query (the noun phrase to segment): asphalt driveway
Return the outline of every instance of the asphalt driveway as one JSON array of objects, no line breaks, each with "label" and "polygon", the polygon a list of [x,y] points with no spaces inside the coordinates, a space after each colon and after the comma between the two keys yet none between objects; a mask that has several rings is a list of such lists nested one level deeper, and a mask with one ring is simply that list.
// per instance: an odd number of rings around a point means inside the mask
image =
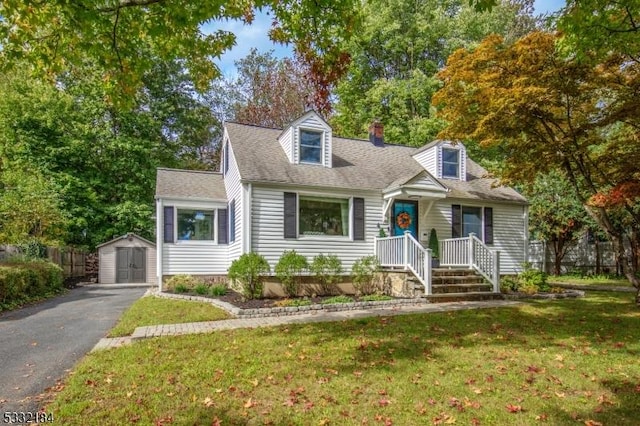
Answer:
[{"label": "asphalt driveway", "polygon": [[112,288],[85,286],[72,289],[66,294],[44,302],[0,315],[0,412],[39,410],[43,392],[47,389],[58,385],[78,360],[91,350],[98,341],[113,327],[124,310],[145,293],[145,288]]}]

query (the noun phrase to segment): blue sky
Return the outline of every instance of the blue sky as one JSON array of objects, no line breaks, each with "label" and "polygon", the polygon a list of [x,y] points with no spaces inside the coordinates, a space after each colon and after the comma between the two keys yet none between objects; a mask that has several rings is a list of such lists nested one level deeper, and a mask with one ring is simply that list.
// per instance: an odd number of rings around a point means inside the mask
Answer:
[{"label": "blue sky", "polygon": [[[292,52],[290,47],[272,43],[268,36],[268,31],[271,25],[271,17],[264,12],[257,12],[254,21],[251,25],[245,25],[241,22],[232,20],[220,23],[216,23],[215,28],[231,31],[237,36],[236,45],[219,59],[215,61],[225,76],[229,77],[235,75],[235,69],[234,62],[247,56],[251,48],[255,47],[261,52],[265,52],[273,49],[276,57],[280,57],[291,56]],[[551,13],[557,11],[565,5],[565,0],[534,0],[534,7],[537,13]],[[208,24],[203,27],[204,31],[215,26]]]}]

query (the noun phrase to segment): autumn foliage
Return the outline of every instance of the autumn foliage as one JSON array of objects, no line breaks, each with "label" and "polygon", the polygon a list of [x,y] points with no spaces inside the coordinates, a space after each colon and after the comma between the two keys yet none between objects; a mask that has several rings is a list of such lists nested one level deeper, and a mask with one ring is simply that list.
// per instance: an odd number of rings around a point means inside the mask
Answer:
[{"label": "autumn foliage", "polygon": [[[439,115],[450,124],[439,136],[456,140],[474,139],[485,147],[500,146],[508,159],[502,170],[502,180],[511,183],[532,182],[538,174],[558,170],[567,178],[573,191],[588,212],[614,243],[620,268],[633,284],[640,289],[640,282],[636,276],[640,243],[640,210],[637,203],[640,192],[640,145],[638,141],[640,125],[640,63],[613,54],[601,61],[586,61],[563,55],[557,50],[559,35],[545,32],[534,32],[512,44],[507,44],[499,36],[489,36],[474,50],[458,50],[449,58],[446,68],[438,74],[445,85],[433,98],[440,108]],[[630,251],[624,249],[628,244],[635,248]]]}]

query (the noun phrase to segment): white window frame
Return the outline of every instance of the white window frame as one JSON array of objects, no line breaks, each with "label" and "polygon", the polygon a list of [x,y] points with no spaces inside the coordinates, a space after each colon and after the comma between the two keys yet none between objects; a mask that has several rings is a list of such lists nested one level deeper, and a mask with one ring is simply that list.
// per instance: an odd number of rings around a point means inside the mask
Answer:
[{"label": "white window frame", "polygon": [[[320,240],[324,240],[328,239],[333,240],[353,241],[353,197],[347,197],[334,196],[318,193],[297,193],[296,218],[297,221],[296,226],[296,231],[298,239]],[[316,235],[303,235],[300,231],[300,222],[301,218],[300,209],[300,200],[305,197],[318,198],[329,198],[339,200],[348,200],[348,235],[330,235],[326,234]]]},{"label": "white window frame", "polygon": [[[441,176],[442,178],[457,179],[459,180],[461,177],[461,164],[462,158],[461,150],[450,146],[446,146],[441,148],[440,162]],[[457,171],[456,176],[445,175],[445,170],[444,166],[445,162],[444,155],[445,151],[457,152]],[[452,164],[454,163],[448,162],[446,164]]]},{"label": "white window frame", "polygon": [[[175,244],[185,244],[200,245],[204,244],[208,245],[213,244],[218,245],[218,208],[207,208],[184,206],[174,206],[174,237]],[[211,240],[188,240],[179,238],[178,229],[178,210],[198,210],[210,212],[213,212],[213,228],[212,230],[215,237]]]},{"label": "white window frame", "polygon": [[[303,127],[298,127],[297,132],[298,132],[297,139],[298,160],[300,164],[317,165],[324,165],[325,149],[325,131],[321,130]],[[302,148],[302,138],[301,136],[303,132],[314,133],[320,135],[320,157],[319,162],[315,162],[303,161],[301,156]]]}]

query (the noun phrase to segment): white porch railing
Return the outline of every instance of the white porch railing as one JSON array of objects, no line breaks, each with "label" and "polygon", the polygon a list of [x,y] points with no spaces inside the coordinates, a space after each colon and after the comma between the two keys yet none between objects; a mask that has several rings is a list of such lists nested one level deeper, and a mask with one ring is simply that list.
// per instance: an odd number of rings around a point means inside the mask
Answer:
[{"label": "white porch railing", "polygon": [[500,252],[497,250],[493,250],[488,247],[472,233],[468,237],[442,240],[440,244],[440,265],[448,267],[458,267],[465,266],[474,269],[490,282],[493,286],[493,291],[497,293],[500,292]]},{"label": "white porch railing", "polygon": [[412,272],[424,286],[426,295],[432,295],[431,284],[431,250],[424,248],[408,231],[402,236],[375,238],[374,248],[376,256],[382,266],[391,267],[402,267]]}]

